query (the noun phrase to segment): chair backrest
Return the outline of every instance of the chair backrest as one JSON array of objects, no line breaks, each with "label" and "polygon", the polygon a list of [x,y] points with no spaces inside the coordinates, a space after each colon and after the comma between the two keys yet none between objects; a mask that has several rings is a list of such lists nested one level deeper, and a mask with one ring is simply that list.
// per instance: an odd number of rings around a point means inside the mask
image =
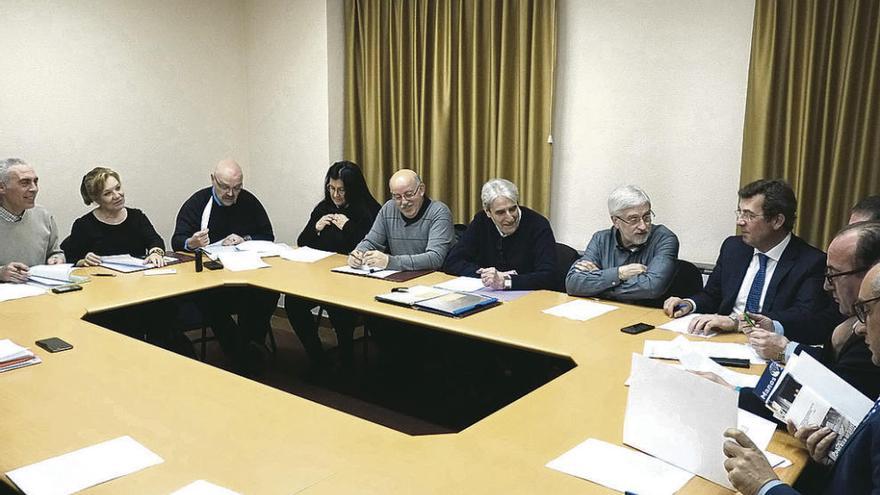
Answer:
[{"label": "chair backrest", "polygon": [[668,297],[673,296],[685,297],[693,295],[703,288],[703,280],[701,271],[693,264],[685,260],[677,259],[672,282],[664,294],[659,299],[650,299],[631,301],[634,304],[658,308],[663,308],[663,303]]},{"label": "chair backrest", "polygon": [[466,229],[467,229],[467,225],[458,223],[454,225],[454,238],[452,246],[458,243]]},{"label": "chair backrest", "polygon": [[565,292],[565,279],[571,265],[581,257],[574,248],[563,243],[556,242],[556,267],[554,273],[554,279],[555,283],[554,290]]}]

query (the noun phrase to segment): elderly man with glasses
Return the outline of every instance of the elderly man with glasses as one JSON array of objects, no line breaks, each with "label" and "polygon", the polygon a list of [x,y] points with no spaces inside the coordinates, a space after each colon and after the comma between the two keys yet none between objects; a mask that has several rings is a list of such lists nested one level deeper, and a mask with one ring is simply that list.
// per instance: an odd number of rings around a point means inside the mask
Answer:
[{"label": "elderly man with glasses", "polygon": [[654,225],[650,199],[642,189],[632,185],[626,185],[613,190],[608,199],[608,206],[612,227],[595,233],[588,244],[584,254],[569,270],[565,281],[567,294],[579,296],[596,296],[608,299],[633,302],[661,298],[671,284],[675,273],[675,264],[679,249],[678,239],[674,233],[663,225]]},{"label": "elderly man with glasses", "polygon": [[748,184],[738,191],[739,201],[736,217],[741,235],[728,237],[722,245],[716,265],[703,290],[685,299],[673,296],[664,301],[664,310],[667,315],[677,318],[693,312],[700,313],[689,323],[689,332],[696,334],[705,334],[715,331],[734,331],[740,328],[743,313],[761,314],[771,319],[774,332],[805,344],[823,344],[832,330],[843,318],[823,288],[826,254],[792,234],[798,204],[793,191],[785,181],[764,179]]},{"label": "elderly man with glasses", "polygon": [[368,234],[348,256],[349,266],[409,271],[422,270],[435,270],[441,267],[453,241],[454,233],[451,212],[444,203],[429,198],[425,192],[425,185],[413,170],[403,169],[395,173],[388,182],[392,199],[382,206]]}]

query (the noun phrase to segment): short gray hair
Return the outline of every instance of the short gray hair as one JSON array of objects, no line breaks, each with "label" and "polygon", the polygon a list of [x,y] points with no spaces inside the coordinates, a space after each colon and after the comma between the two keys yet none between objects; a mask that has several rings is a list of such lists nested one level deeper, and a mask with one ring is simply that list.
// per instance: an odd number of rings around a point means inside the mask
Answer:
[{"label": "short gray hair", "polygon": [[880,295],[880,274],[879,274],[877,275],[876,275],[873,281],[871,286],[872,292],[872,296],[876,297]]},{"label": "short gray hair", "polygon": [[610,193],[608,200],[608,210],[610,215],[614,216],[624,210],[646,204],[650,207],[651,203],[650,199],[646,193],[639,187],[632,185],[626,185],[617,188]]},{"label": "short gray hair", "polygon": [[23,165],[25,166],[29,166],[29,164],[23,160],[19,158],[8,158],[6,159],[0,160],[0,183],[7,184],[9,176],[9,168],[15,166]]},{"label": "short gray hair", "polygon": [[500,197],[505,197],[519,205],[519,195],[517,186],[509,180],[498,178],[492,178],[483,185],[481,192],[481,199],[484,210],[488,210],[493,201]]}]

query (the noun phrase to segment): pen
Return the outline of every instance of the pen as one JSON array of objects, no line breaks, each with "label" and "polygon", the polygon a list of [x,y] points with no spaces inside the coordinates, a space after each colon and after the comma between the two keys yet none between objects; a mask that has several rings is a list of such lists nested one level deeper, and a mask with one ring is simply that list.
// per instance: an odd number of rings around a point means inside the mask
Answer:
[{"label": "pen", "polygon": [[675,305],[673,309],[673,314],[679,311],[679,310],[683,310],[687,308],[687,304],[685,303],[679,303]]},{"label": "pen", "polygon": [[744,311],[743,316],[747,324],[752,327],[756,327],[756,325],[755,323],[748,314],[749,313],[745,312]]},{"label": "pen", "polygon": [[96,276],[103,277],[115,277],[116,275],[112,273],[95,273],[92,275]]}]

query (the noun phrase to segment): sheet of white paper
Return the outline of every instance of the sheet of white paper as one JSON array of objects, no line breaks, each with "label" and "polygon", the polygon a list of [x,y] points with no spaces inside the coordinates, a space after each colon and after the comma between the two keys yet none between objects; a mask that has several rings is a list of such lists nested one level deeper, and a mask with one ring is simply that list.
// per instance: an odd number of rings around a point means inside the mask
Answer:
[{"label": "sheet of white paper", "polygon": [[[676,319],[673,319],[657,327],[657,328],[685,334],[693,335],[688,333],[688,327],[691,320],[698,316],[703,316],[700,314],[692,313]],[[706,338],[710,338],[718,334],[715,332],[711,332],[705,335],[695,335],[694,336]]]},{"label": "sheet of white paper", "polygon": [[450,291],[439,288],[420,285],[409,287],[405,292],[401,291],[382,294],[379,297],[386,301],[393,301],[400,304],[411,305],[417,302],[426,300],[435,297],[451,293]]},{"label": "sheet of white paper", "polygon": [[46,289],[41,287],[24,284],[2,283],[0,286],[0,302],[10,300],[42,295],[47,293]]},{"label": "sheet of white paper", "polygon": [[776,429],[776,423],[769,421],[743,409],[738,409],[738,423],[737,428],[746,433],[756,446],[762,450],[766,450]]},{"label": "sheet of white paper", "polygon": [[765,450],[763,452],[767,458],[772,468],[784,468],[788,467],[792,465],[791,461],[784,457]]},{"label": "sheet of white paper", "polygon": [[635,493],[642,495],[669,495],[679,490],[693,475],[686,471],[640,452],[594,439],[589,439],[546,464],[547,467],[573,476],[591,481],[617,491]]},{"label": "sheet of white paper", "polygon": [[760,377],[759,375],[752,375],[735,372],[724,367],[707,357],[689,348],[680,353],[679,359],[682,365],[689,371],[697,371],[713,373],[721,378],[731,385],[741,387],[755,387]]},{"label": "sheet of white paper", "polygon": [[34,278],[54,280],[56,281],[69,282],[71,281],[71,273],[73,270],[73,264],[66,263],[68,264],[44,265],[37,265],[29,267],[30,276]]},{"label": "sheet of white paper", "polygon": [[618,309],[616,306],[594,302],[589,300],[579,299],[543,310],[544,313],[579,321],[585,321],[602,315],[608,312]]},{"label": "sheet of white paper", "polygon": [[802,352],[786,366],[786,370],[803,386],[808,386],[817,394],[826,400],[839,412],[854,424],[858,425],[874,404],[873,402],[839,376],[825,367],[806,352]]},{"label": "sheet of white paper", "polygon": [[520,298],[533,292],[532,290],[496,290],[485,287],[472,293],[493,297],[502,302],[510,302]]},{"label": "sheet of white paper", "polygon": [[128,254],[123,254],[121,255],[117,255],[101,256],[101,265],[127,266],[137,268],[142,268],[146,265],[144,259],[137,258]]},{"label": "sheet of white paper", "polygon": [[624,422],[623,442],[658,458],[727,488],[732,488],[722,464],[725,459],[722,449],[724,430],[737,425],[737,392],[693,374],[633,353],[632,364],[632,376]]},{"label": "sheet of white paper", "polygon": [[219,254],[219,258],[225,269],[235,272],[255,269],[269,267],[267,263],[263,262],[259,254],[255,252],[241,251],[243,252],[228,252]]},{"label": "sheet of white paper", "polygon": [[289,251],[292,249],[289,245],[282,243],[276,243],[271,241],[259,240],[252,240],[243,242],[235,246],[237,251],[257,252],[262,257],[279,256],[284,252]]},{"label": "sheet of white paper", "polygon": [[645,340],[643,354],[649,357],[664,359],[678,359],[683,346],[682,341],[688,342],[690,348],[708,357],[717,357],[741,359],[749,359],[752,364],[766,364],[767,361],[757,356],[753,348],[746,344],[730,343],[721,343],[701,341],[690,341],[682,336],[677,336],[673,341]]},{"label": "sheet of white paper", "polygon": [[5,361],[33,354],[28,349],[16,344],[9,339],[2,339],[0,342],[0,361]]},{"label": "sheet of white paper", "polygon": [[308,247],[299,247],[301,248],[286,250],[280,253],[280,255],[284,260],[299,262],[312,263],[333,255],[333,252],[319,250]]},{"label": "sheet of white paper", "polygon": [[461,276],[454,279],[435,285],[435,287],[450,291],[463,292],[473,292],[484,288],[481,278],[467,277]]},{"label": "sheet of white paper", "polygon": [[331,271],[335,272],[352,274],[369,276],[375,278],[384,278],[399,272],[396,270],[382,270],[375,268],[355,268],[345,265],[340,267],[334,268]]},{"label": "sheet of white paper", "polygon": [[177,270],[172,268],[166,268],[162,269],[156,269],[145,271],[144,270],[143,275],[148,276],[168,275],[177,273]]},{"label": "sheet of white paper", "polygon": [[232,253],[237,252],[236,246],[223,246],[221,240],[216,243],[211,244],[203,248],[202,249],[206,256],[213,260],[217,260],[220,254],[227,253]]},{"label": "sheet of white paper", "polygon": [[197,480],[171,493],[171,495],[239,495],[238,493],[203,480]]},{"label": "sheet of white paper", "polygon": [[55,457],[5,473],[26,495],[67,495],[104,482],[162,463],[163,459],[127,435]]}]

